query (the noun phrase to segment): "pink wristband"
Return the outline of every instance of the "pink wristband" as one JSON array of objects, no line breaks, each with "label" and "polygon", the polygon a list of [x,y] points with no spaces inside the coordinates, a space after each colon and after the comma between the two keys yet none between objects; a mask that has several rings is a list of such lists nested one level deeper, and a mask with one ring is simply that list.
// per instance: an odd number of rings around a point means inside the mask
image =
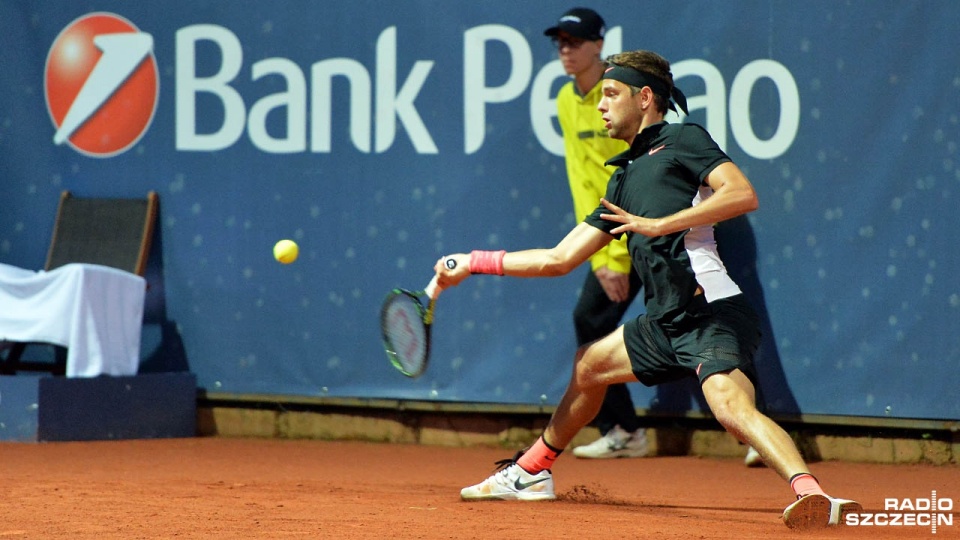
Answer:
[{"label": "pink wristband", "polygon": [[472,274],[483,274],[504,275],[503,270],[503,259],[505,255],[505,250],[495,251],[485,251],[475,250],[470,253],[469,270]]}]

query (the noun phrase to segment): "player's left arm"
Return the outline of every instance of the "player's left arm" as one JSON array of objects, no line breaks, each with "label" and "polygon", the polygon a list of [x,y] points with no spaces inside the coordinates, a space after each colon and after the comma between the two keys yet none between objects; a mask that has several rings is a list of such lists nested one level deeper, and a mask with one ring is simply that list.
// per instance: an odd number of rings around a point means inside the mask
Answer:
[{"label": "player's left arm", "polygon": [[727,161],[714,168],[704,179],[704,183],[714,191],[713,195],[697,204],[670,215],[659,218],[648,218],[632,215],[603,198],[602,203],[612,214],[602,214],[602,218],[623,224],[610,232],[614,234],[633,232],[652,237],[665,235],[699,226],[717,223],[756,210],[759,204],[755,190],[750,182],[739,168],[732,162]]}]

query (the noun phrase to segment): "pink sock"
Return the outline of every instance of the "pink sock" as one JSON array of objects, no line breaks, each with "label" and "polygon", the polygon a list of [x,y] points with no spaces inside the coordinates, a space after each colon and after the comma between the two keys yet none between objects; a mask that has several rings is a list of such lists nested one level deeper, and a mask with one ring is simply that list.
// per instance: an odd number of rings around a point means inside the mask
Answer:
[{"label": "pink sock", "polygon": [[536,474],[546,469],[550,469],[561,451],[554,448],[544,441],[543,436],[540,436],[532,447],[525,452],[517,461],[518,465],[530,474]]},{"label": "pink sock", "polygon": [[790,484],[798,498],[809,495],[814,494],[826,495],[819,484],[819,483],[813,475],[809,473],[800,473],[790,478]]}]

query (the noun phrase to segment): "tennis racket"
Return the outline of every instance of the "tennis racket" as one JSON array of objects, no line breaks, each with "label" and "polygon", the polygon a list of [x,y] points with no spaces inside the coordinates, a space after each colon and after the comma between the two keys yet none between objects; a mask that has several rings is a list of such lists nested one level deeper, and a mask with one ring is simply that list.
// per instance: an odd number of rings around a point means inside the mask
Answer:
[{"label": "tennis racket", "polygon": [[[411,378],[417,378],[426,370],[429,359],[431,340],[431,331],[436,300],[442,290],[437,284],[437,279],[435,275],[423,291],[414,291],[398,288],[391,291],[383,301],[380,314],[381,335],[386,354],[392,365],[404,375]],[[456,268],[456,261],[451,258],[444,262],[449,269]],[[426,308],[420,299],[425,296],[428,300]]]}]

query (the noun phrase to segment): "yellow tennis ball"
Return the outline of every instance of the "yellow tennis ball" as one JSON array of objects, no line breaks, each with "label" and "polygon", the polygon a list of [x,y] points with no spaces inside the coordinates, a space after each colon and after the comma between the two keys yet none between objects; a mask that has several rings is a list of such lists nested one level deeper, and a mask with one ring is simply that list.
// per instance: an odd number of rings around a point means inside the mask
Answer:
[{"label": "yellow tennis ball", "polygon": [[289,264],[295,261],[298,257],[299,251],[299,247],[294,241],[287,239],[283,239],[276,243],[273,249],[274,258],[279,262],[285,264]]}]

